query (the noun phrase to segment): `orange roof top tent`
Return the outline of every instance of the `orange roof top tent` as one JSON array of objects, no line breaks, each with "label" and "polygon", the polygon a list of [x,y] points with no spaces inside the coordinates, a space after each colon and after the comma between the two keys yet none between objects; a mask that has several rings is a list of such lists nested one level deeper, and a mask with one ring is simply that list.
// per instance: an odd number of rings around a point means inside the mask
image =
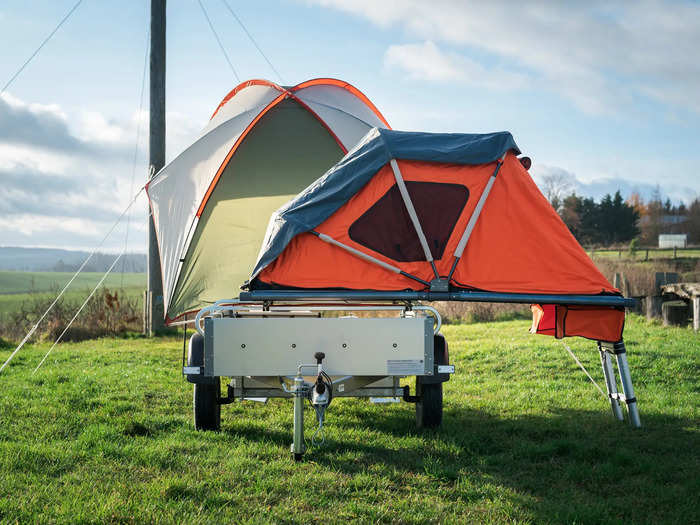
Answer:
[{"label": "orange roof top tent", "polygon": [[372,129],[349,153],[303,192],[272,214],[254,271],[240,300],[266,300],[338,298],[349,300],[443,300],[529,303],[533,312],[532,332],[556,337],[579,336],[598,341],[601,349],[609,348],[611,352],[625,351],[622,339],[626,306],[633,305],[602,275],[528,175],[529,159],[518,159],[520,151],[510,133],[472,134],[441,134]]}]

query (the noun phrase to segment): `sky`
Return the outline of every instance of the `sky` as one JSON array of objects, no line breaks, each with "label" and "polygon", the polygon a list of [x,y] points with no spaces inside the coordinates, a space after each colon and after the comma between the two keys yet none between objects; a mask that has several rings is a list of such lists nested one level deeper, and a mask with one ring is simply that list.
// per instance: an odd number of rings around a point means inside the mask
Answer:
[{"label": "sky", "polygon": [[[601,2],[538,2],[431,0],[270,0],[228,1],[281,76],[271,69],[220,0],[201,0],[236,70],[230,69],[196,0],[168,0],[166,156],[171,160],[197,136],[222,98],[243,79],[266,78],[289,86],[314,77],[334,77],[349,81],[369,97],[395,129],[452,132],[510,131],[523,152],[534,159],[530,172],[538,183],[547,175],[561,175],[579,194],[597,197],[619,189],[625,198],[634,190],[647,197],[657,188],[675,202],[689,202],[700,195],[700,84],[700,3],[675,1]],[[90,250],[97,246],[147,179],[148,82],[144,99],[140,99],[149,21],[149,2],[85,0],[0,97],[0,246],[40,246]],[[72,0],[43,1],[7,0],[0,4],[0,87],[6,83],[76,2]],[[102,246],[102,251],[146,251],[146,202],[142,194]]]}]

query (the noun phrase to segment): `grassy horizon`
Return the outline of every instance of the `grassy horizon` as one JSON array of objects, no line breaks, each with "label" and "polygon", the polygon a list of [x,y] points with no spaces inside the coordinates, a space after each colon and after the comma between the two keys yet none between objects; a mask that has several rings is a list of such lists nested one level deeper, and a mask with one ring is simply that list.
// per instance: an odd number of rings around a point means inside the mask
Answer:
[{"label": "grassy horizon", "polygon": [[[222,407],[222,432],[194,432],[191,420],[191,386],[181,378],[181,339],[104,339],[59,345],[37,374],[30,374],[49,345],[39,344],[22,351],[0,377],[0,522],[114,523],[133,522],[241,523],[360,522],[397,523],[699,523],[697,496],[700,492],[700,339],[690,329],[666,328],[631,315],[626,328],[629,356],[644,428],[636,431],[612,419],[608,405],[555,339],[527,334],[527,320],[443,327],[457,373],[445,386],[444,426],[436,431],[416,431],[413,404],[375,405],[359,399],[334,400],[327,413],[327,446],[309,449],[302,464],[290,460],[292,405],[290,400],[271,400],[266,404],[239,402]],[[595,342],[573,339],[568,342],[599,383],[603,383]],[[307,407],[307,440],[312,432],[313,415]],[[11,350],[0,350],[3,361]]]},{"label": "grassy horizon", "polygon": [[[74,272],[35,272],[13,271],[0,271],[0,295],[13,294],[57,293],[73,278]],[[106,277],[103,283],[103,287],[116,289],[137,287],[146,288],[146,273],[122,273],[115,271]],[[105,272],[81,272],[72,283],[69,290],[90,290],[95,287],[103,276]]]}]

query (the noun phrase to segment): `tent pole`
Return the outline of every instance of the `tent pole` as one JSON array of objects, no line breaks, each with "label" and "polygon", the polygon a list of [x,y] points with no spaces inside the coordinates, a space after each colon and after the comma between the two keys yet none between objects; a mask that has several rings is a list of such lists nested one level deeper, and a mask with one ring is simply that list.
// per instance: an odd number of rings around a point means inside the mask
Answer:
[{"label": "tent pole", "polygon": [[456,269],[458,263],[461,257],[485,204],[487,198],[495,182],[497,176],[507,154],[507,151],[498,161],[495,169],[492,175],[489,179],[485,188],[479,200],[460,240],[454,253],[455,258],[453,264],[449,273],[447,281],[450,282]]},{"label": "tent pole", "polygon": [[[611,401],[618,400],[624,401],[627,405],[630,423],[632,427],[637,428],[641,427],[641,423],[627,359],[624,341],[621,340],[615,343],[599,342],[599,347],[602,353],[606,353],[608,361],[608,372],[606,372],[606,385],[610,381],[614,386],[616,382],[610,361],[610,354],[615,354],[620,381],[622,388],[622,393],[616,392],[610,392]],[[606,368],[604,364],[604,373]],[[610,373],[610,378],[607,377]],[[615,410],[613,405],[613,412]]]},{"label": "tent pole", "polygon": [[387,270],[404,276],[420,283],[429,288],[430,283],[404,271],[397,267],[387,263],[340,242],[333,238],[327,235],[313,230],[308,231],[323,241],[341,248],[356,256],[381,267]]},{"label": "tent pole", "polygon": [[628,410],[631,425],[635,428],[641,428],[641,423],[634,391],[631,378],[629,367],[626,356],[626,350],[624,342],[621,340],[613,345],[613,350],[616,356],[618,368],[621,384]]},{"label": "tent pole", "polygon": [[392,158],[390,163],[400,194],[418,237],[427,261],[430,263],[436,279],[440,279],[431,251],[414,207],[396,160]]},{"label": "tent pole", "polygon": [[624,420],[623,414],[618,399],[617,385],[610,355],[603,346],[601,342],[598,342],[598,347],[608,395],[614,417],[620,421]]},{"label": "tent pole", "polygon": [[[150,81],[149,178],[156,174],[165,164],[165,88],[166,46],[166,0],[151,0],[150,59]],[[148,296],[152,298],[148,307],[146,336],[151,336],[164,328],[164,309],[162,277],[157,239],[153,217],[149,214],[148,237]]]}]

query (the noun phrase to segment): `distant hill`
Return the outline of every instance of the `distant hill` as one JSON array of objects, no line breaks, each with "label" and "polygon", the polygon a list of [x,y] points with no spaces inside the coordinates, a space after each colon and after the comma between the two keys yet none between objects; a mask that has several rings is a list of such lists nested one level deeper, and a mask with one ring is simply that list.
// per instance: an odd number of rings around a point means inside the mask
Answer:
[{"label": "distant hill", "polygon": [[[89,254],[88,252],[68,250],[44,248],[0,247],[0,270],[19,271],[48,271],[69,272],[76,271]],[[115,271],[130,273],[146,273],[147,263],[146,254],[133,253],[124,255],[115,268]],[[83,271],[90,272],[105,272],[113,262],[116,255],[111,254],[95,253]]]}]

